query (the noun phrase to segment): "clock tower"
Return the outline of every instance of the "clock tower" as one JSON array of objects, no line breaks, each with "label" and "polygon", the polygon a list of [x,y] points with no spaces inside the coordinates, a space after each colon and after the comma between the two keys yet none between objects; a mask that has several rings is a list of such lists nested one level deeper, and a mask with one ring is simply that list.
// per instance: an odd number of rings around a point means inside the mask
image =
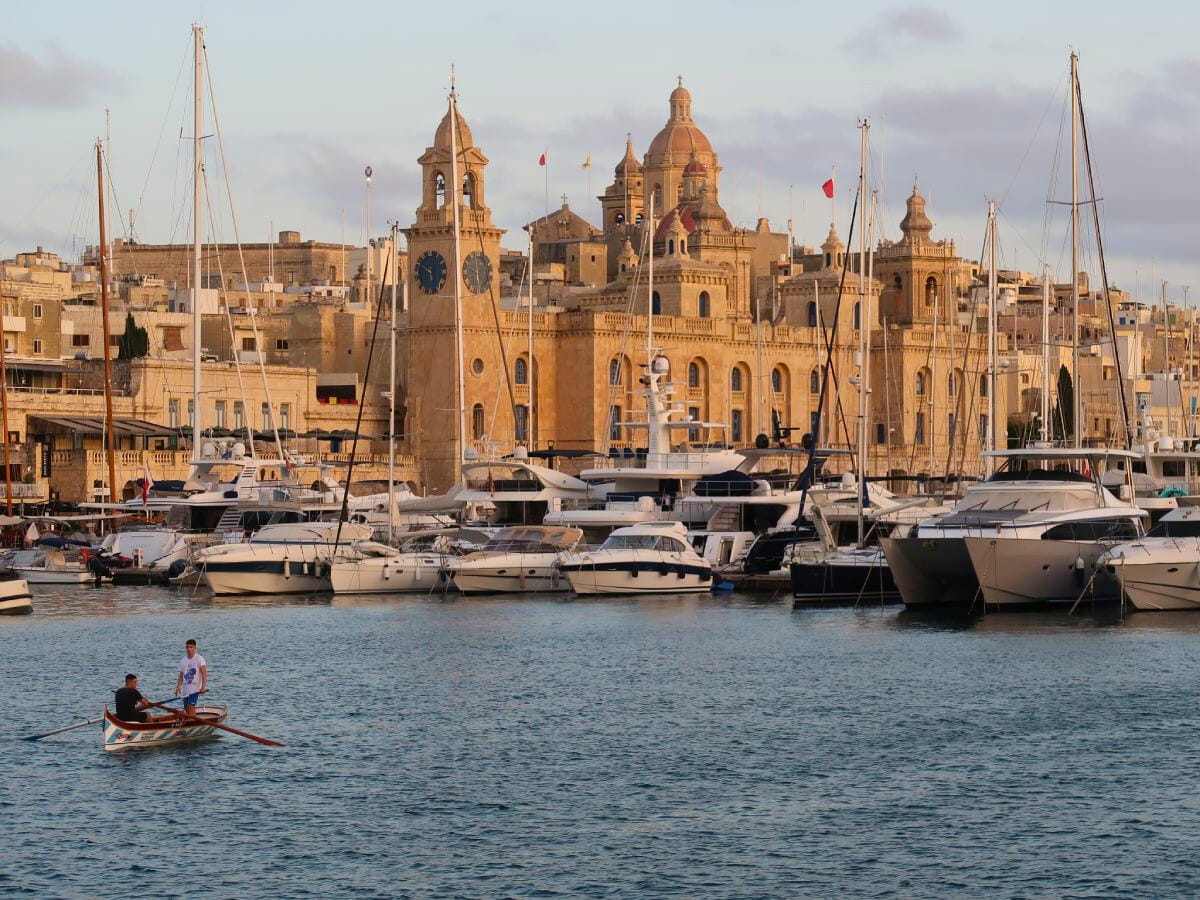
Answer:
[{"label": "clock tower", "polygon": [[[414,324],[453,325],[455,278],[459,280],[462,290],[464,327],[477,327],[491,321],[491,302],[499,300],[498,275],[500,240],[504,232],[493,224],[489,208],[485,204],[485,171],[488,160],[474,142],[472,132],[462,114],[456,110],[457,128],[452,140],[457,154],[459,190],[453,191],[451,116],[449,108],[436,130],[433,143],[418,160],[422,171],[422,199],[413,224],[404,230],[408,246],[410,297]],[[461,259],[456,272],[453,201],[457,192]]]},{"label": "clock tower", "polygon": [[[457,99],[452,89],[453,118],[449,107],[437,128],[432,145],[421,155],[422,198],[412,225],[407,230],[409,306],[401,337],[405,345],[406,374],[397,376],[403,382],[407,420],[404,426],[410,448],[423,459],[424,490],[444,493],[460,476],[459,449],[468,455],[513,435],[513,416],[507,404],[497,405],[495,386],[506,378],[491,306],[499,307],[500,241],[504,231],[493,224],[486,202],[486,157],[475,144],[470,127],[457,108]],[[461,291],[463,361],[459,367],[455,328],[455,286]],[[456,202],[459,240],[456,262],[455,237],[455,207]],[[462,372],[462,399],[460,407],[458,372]]]}]

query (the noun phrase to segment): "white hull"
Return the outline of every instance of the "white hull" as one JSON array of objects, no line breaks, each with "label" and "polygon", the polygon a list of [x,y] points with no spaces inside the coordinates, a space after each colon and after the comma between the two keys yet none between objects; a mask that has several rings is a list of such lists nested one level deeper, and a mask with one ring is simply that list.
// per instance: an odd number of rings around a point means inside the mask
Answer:
[{"label": "white hull", "polygon": [[332,590],[328,576],[315,576],[300,574],[287,575],[265,572],[231,571],[205,571],[204,576],[213,594],[221,596],[234,595],[311,593],[326,592]]},{"label": "white hull", "polygon": [[392,557],[375,557],[358,560],[347,560],[334,563],[330,568],[330,583],[334,593],[428,593],[442,588],[443,584],[438,577],[442,562],[440,557],[423,555],[416,559],[404,556]]},{"label": "white hull", "polygon": [[1109,559],[1106,574],[1118,591],[1123,587],[1127,600],[1139,611],[1161,611],[1200,610],[1200,557],[1190,553],[1190,557],[1140,563],[1135,559]]},{"label": "white hull", "polygon": [[474,570],[469,572],[457,571],[451,573],[454,586],[463,594],[491,593],[531,593],[564,591],[568,590],[568,585],[553,567],[523,567],[517,575]]},{"label": "white hull", "polygon": [[581,596],[604,595],[704,593],[710,592],[712,582],[711,575],[705,577],[693,574],[678,575],[674,574],[663,575],[646,571],[636,572],[585,569],[566,573],[572,591]]},{"label": "white hull", "polygon": [[66,569],[49,569],[38,567],[15,567],[13,572],[29,584],[81,584],[90,582],[95,580],[95,576],[86,570]]},{"label": "white hull", "polygon": [[31,613],[32,609],[31,597],[27,583],[21,580],[0,581],[0,615],[19,615]]},{"label": "white hull", "polygon": [[1022,607],[1057,604],[1071,605],[1084,594],[1093,599],[1116,599],[1117,593],[1108,579],[1091,578],[1097,561],[1113,542],[1054,540],[1035,538],[1003,538],[969,537],[964,540],[987,607]]}]

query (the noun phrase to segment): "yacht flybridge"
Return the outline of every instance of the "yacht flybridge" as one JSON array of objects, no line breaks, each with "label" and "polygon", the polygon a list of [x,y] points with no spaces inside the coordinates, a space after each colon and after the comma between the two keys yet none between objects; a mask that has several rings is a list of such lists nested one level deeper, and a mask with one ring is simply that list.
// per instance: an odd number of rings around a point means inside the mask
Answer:
[{"label": "yacht flybridge", "polygon": [[[1141,519],[1143,513],[1105,488],[1097,477],[1109,459],[1138,457],[1131,451],[1096,448],[1034,447],[990,452],[983,454],[1002,462],[1002,467],[985,481],[972,486],[950,513],[915,525],[904,535],[880,539],[896,586],[908,607],[922,607],[952,605],[967,608],[975,603],[981,590],[980,580],[968,549],[968,539],[985,538],[996,543],[987,550],[998,559],[1005,540],[1016,538],[1041,538],[1059,526]],[[1011,563],[987,571],[1014,575]]]}]

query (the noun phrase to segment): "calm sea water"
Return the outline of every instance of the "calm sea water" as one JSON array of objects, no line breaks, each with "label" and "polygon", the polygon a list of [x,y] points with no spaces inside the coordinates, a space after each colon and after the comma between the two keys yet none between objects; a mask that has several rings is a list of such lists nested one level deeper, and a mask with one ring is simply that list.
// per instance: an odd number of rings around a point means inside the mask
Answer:
[{"label": "calm sea water", "polygon": [[[38,598],[35,616],[0,621],[0,679],[7,710],[0,736],[0,892],[46,895],[381,896],[700,896],[1195,895],[1200,889],[1200,792],[1195,771],[1200,742],[1200,616],[1136,615],[1122,622],[1060,616],[996,615],[973,621],[912,617],[895,608],[797,610],[740,596],[578,602],[523,598],[435,601],[408,599],[217,601],[154,589],[87,589]],[[183,641],[195,636],[210,665],[214,700],[231,706],[230,723],[288,743],[269,749],[231,736],[193,747],[112,754],[100,750],[100,725],[30,744],[20,736],[93,717],[126,670],[137,672],[148,695],[169,695]]]}]

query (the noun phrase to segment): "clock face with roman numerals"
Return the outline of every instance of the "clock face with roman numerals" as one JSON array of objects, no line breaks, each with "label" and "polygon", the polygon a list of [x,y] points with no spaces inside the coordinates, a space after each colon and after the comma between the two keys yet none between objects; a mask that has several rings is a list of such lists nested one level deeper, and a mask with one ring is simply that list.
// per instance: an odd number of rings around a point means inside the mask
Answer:
[{"label": "clock face with roman numerals", "polygon": [[435,294],[439,292],[446,282],[448,270],[445,259],[439,252],[431,250],[421,255],[416,263],[415,272],[418,283],[422,291],[427,294]]},{"label": "clock face with roman numerals", "polygon": [[476,294],[486,292],[490,286],[492,275],[492,265],[490,260],[483,252],[475,251],[468,255],[463,265],[463,275],[465,283],[471,292]]}]

